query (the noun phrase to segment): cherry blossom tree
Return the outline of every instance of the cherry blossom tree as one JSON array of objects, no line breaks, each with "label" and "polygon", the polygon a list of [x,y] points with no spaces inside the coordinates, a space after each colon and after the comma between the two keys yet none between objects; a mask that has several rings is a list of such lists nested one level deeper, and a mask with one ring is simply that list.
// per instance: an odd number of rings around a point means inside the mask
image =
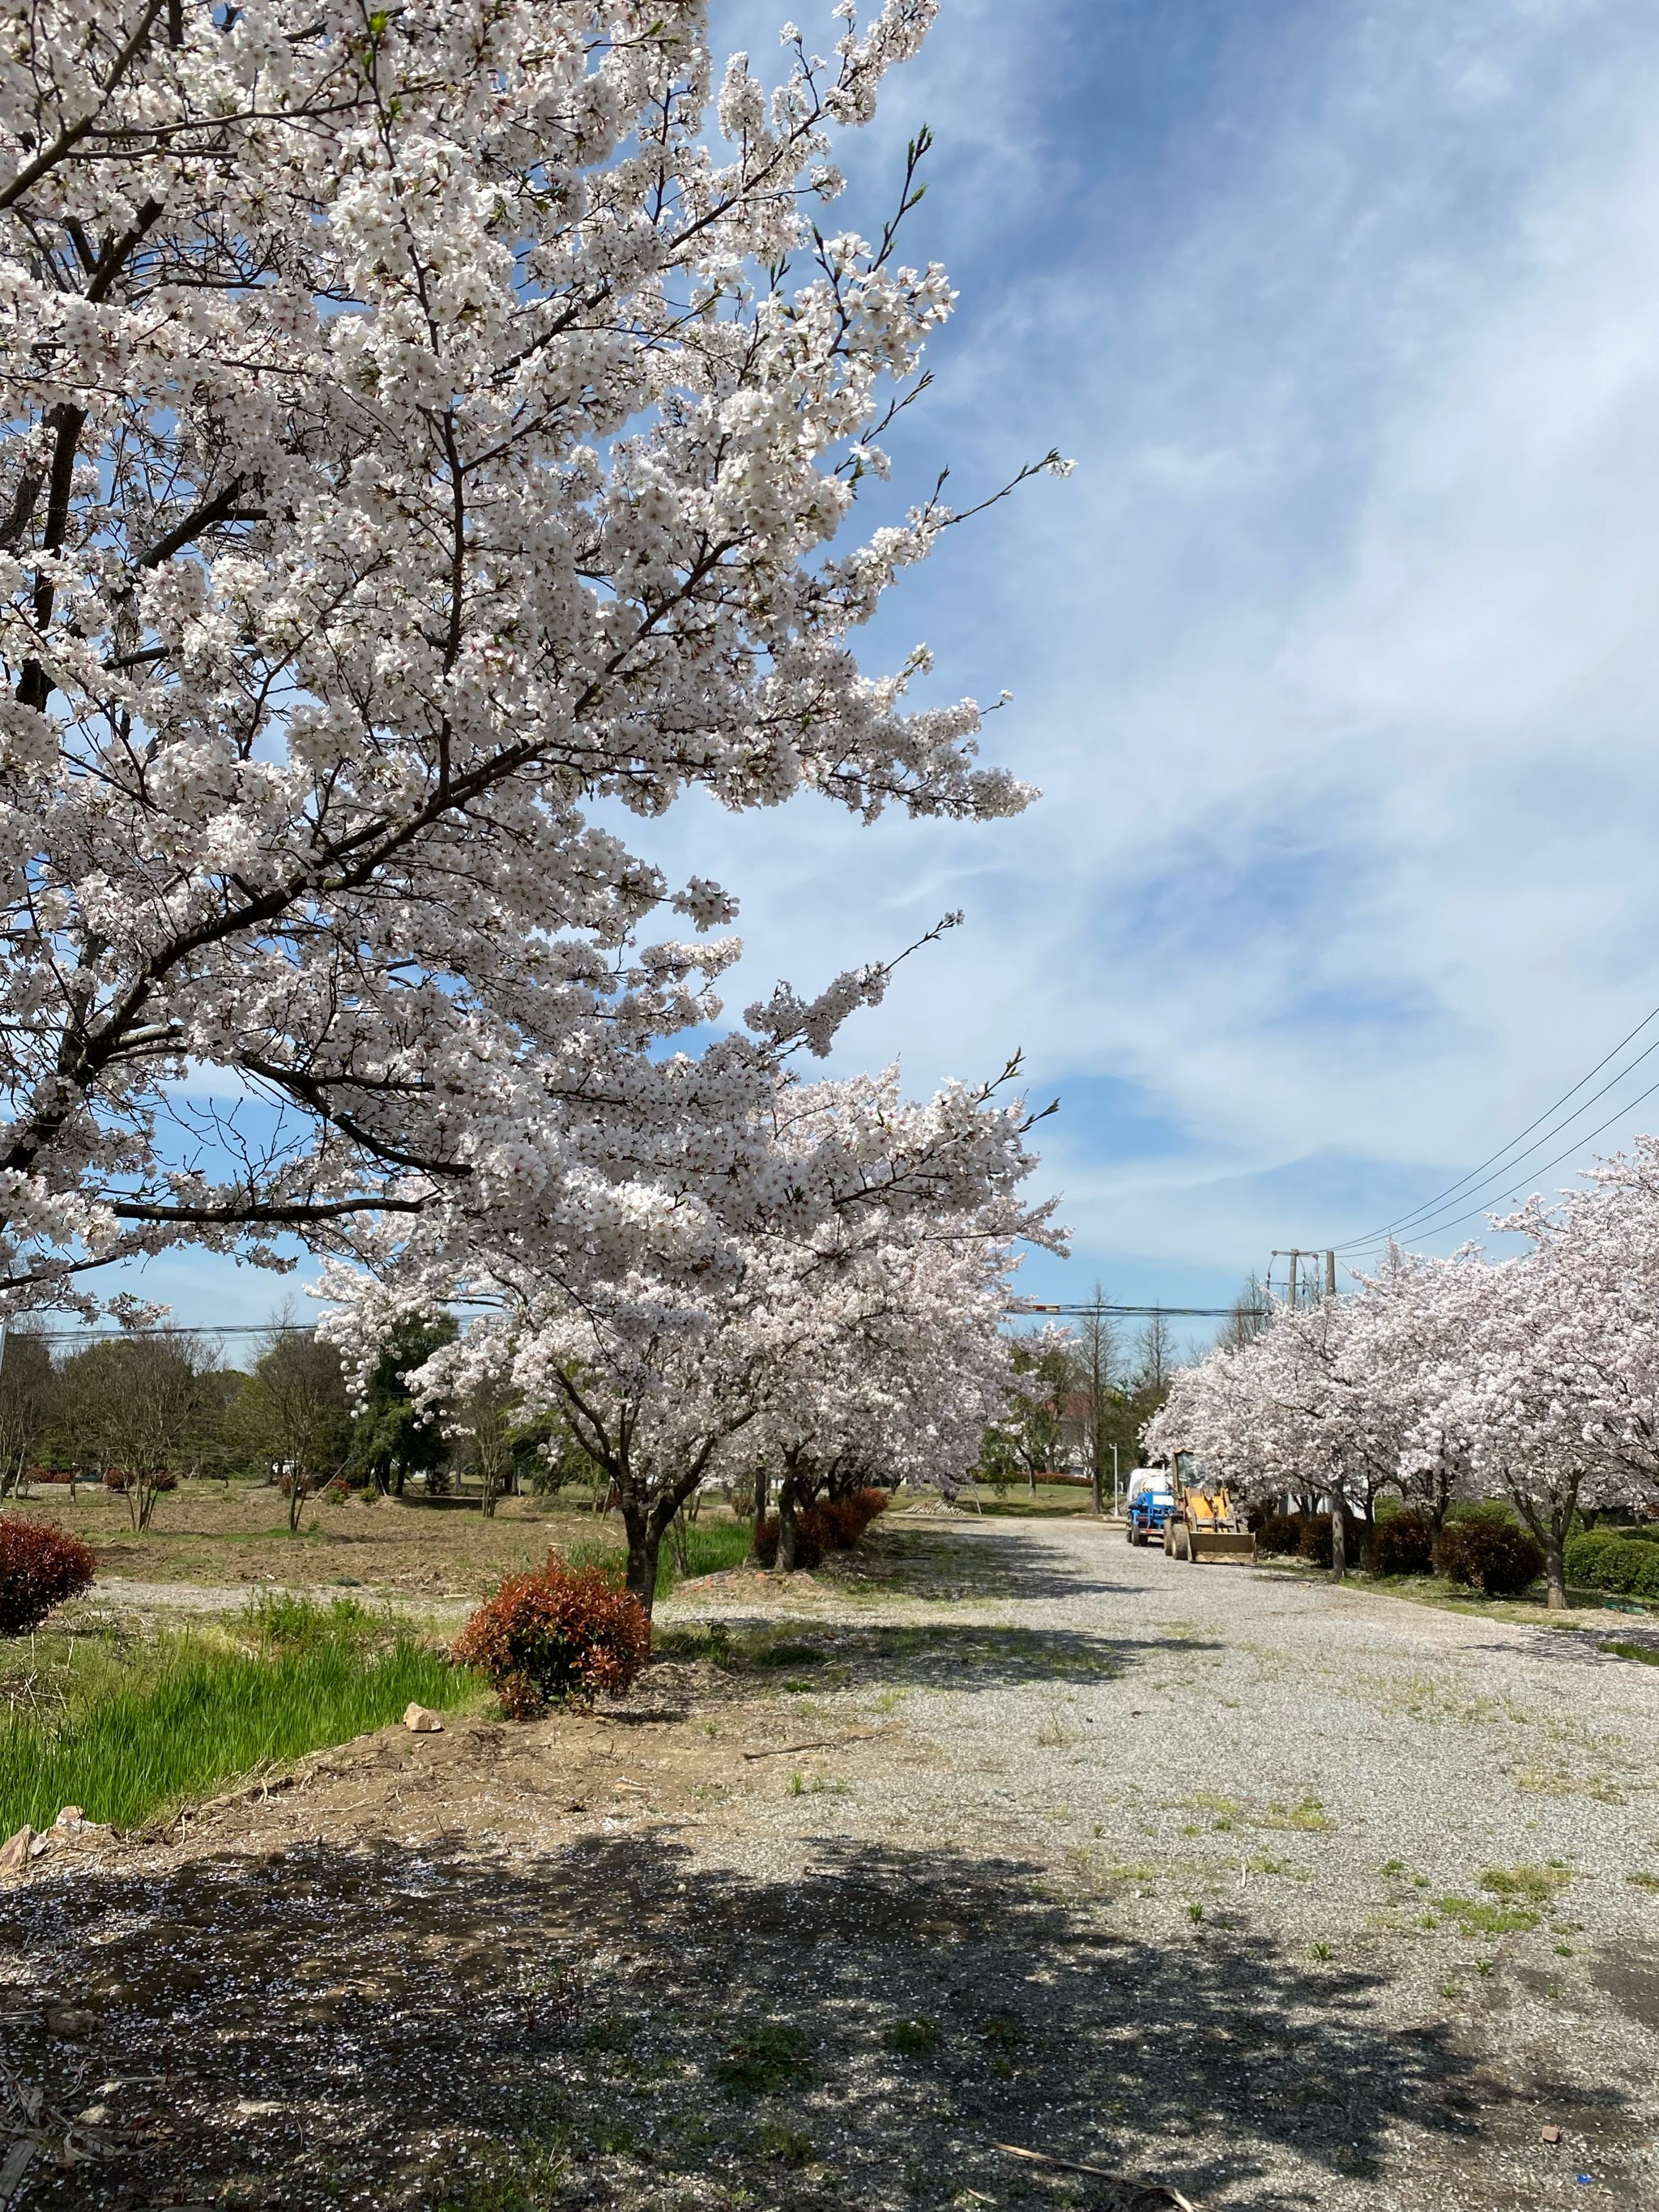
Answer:
[{"label": "cherry blossom tree", "polygon": [[1600,1189],[1572,1193],[1554,1209],[1537,1200],[1498,1225],[1531,1236],[1534,1249],[1516,1259],[1445,1270],[1434,1281],[1448,1349],[1428,1380],[1431,1413],[1465,1443],[1474,1486],[1507,1500],[1544,1548],[1549,1605],[1567,1606],[1564,1548],[1580,1509],[1629,1503],[1659,1489],[1659,1223],[1638,1175],[1626,1184],[1616,1168]]},{"label": "cherry blossom tree", "polygon": [[852,969],[814,997],[784,987],[699,1059],[652,1048],[716,1014],[734,902],[704,877],[672,887],[592,813],[604,801],[653,817],[693,786],[740,810],[813,790],[868,821],[886,807],[978,820],[1018,811],[1028,793],[976,757],[976,707],[908,705],[927,653],[866,676],[849,645],[890,585],[958,518],[941,493],[860,535],[856,507],[889,469],[882,436],[921,388],[921,348],[952,304],[944,270],[901,260],[897,225],[919,197],[920,142],[873,240],[826,227],[842,185],[832,141],[871,118],[884,74],[921,46],[934,0],[888,0],[865,26],[848,5],[827,59],[792,36],[771,94],[738,54],[717,82],[699,0],[0,0],[0,822],[5,891],[0,1179],[9,1304],[94,1304],[97,1268],[188,1237],[275,1265],[282,1231],[326,1246],[346,1224],[531,1212],[556,1244],[610,1281],[708,1263],[691,1221],[764,1210],[775,1070],[884,988],[888,965]]},{"label": "cherry blossom tree", "polygon": [[1168,1406],[1147,1427],[1148,1447],[1166,1456],[1181,1449],[1208,1460],[1235,1489],[1256,1499],[1290,1489],[1328,1495],[1332,1505],[1333,1572],[1340,1578],[1347,1569],[1346,1516],[1357,1508],[1368,1520],[1377,1490],[1395,1478],[1406,1421],[1405,1410],[1379,1349],[1376,1328],[1378,1300],[1363,1297],[1273,1308],[1267,1327],[1242,1344],[1220,1346],[1177,1377]]},{"label": "cherry blossom tree", "polygon": [[1383,1268],[1350,1297],[1296,1310],[1279,1306],[1254,1341],[1219,1351],[1179,1376],[1169,1407],[1147,1431],[1152,1449],[1194,1450],[1252,1494],[1310,1475],[1334,1494],[1369,1497],[1392,1480],[1437,1529],[1455,1494],[1505,1500],[1545,1551],[1548,1603],[1566,1605],[1565,1549],[1577,1516],[1584,1510],[1659,1503],[1659,1140],[1644,1138],[1553,1206],[1538,1198],[1493,1225],[1530,1240],[1528,1251],[1493,1262],[1473,1245],[1444,1261],[1391,1252]]},{"label": "cherry blossom tree", "polygon": [[1060,1244],[1047,1206],[1024,1206],[1017,1190],[1036,1163],[1022,1141],[1030,1124],[1022,1107],[951,1090],[923,1106],[903,1102],[892,1073],[776,1089],[775,1149],[781,1165],[842,1162],[836,1201],[793,1220],[782,1204],[761,1231],[725,1238],[702,1273],[550,1275],[541,1238],[520,1244],[497,1223],[460,1269],[453,1238],[403,1243],[382,1272],[333,1265],[325,1287],[336,1303],[323,1326],[366,1373],[380,1344],[414,1312],[451,1297],[472,1303],[480,1317],[410,1379],[433,1405],[465,1400],[487,1379],[514,1390],[526,1415],[555,1410],[611,1483],[628,1534],[628,1584],[649,1607],[663,1535],[703,1480],[759,1459],[785,1470],[787,1516],[808,1480],[837,1460],[948,1486],[968,1478],[1008,1367],[1001,1329],[1015,1240]]}]

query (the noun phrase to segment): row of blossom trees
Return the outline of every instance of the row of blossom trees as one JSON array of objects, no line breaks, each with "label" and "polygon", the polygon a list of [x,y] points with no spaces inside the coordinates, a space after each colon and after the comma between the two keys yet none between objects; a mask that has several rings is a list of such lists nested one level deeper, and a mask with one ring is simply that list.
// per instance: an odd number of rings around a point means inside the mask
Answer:
[{"label": "row of blossom trees", "polygon": [[[1443,1261],[1391,1251],[1383,1267],[1351,1295],[1297,1308],[1277,1305],[1254,1339],[1216,1352],[1178,1376],[1168,1407],[1147,1427],[1146,1449],[1157,1457],[1192,1450],[1254,1498],[1289,1492],[1324,1493],[1368,1516],[1380,1490],[1398,1489],[1437,1530],[1454,1498],[1506,1499],[1545,1549],[1550,1604],[1565,1606],[1565,1543],[1581,1511],[1659,1504],[1659,1139],[1643,1139],[1553,1207],[1538,1200],[1495,1225],[1526,1235],[1530,1248],[1516,1257],[1491,1261],[1474,1245]],[[1343,1571],[1341,1514],[1333,1514],[1334,1562]]]},{"label": "row of blossom trees", "polygon": [[484,1313],[432,1375],[452,1391],[495,1363],[528,1402],[557,1404],[623,1495],[637,1588],[685,1487],[751,1432],[787,1467],[850,1450],[949,1458],[937,1437],[980,1418],[981,1312],[1017,1232],[1024,1118],[994,1085],[908,1106],[891,1085],[799,1087],[789,1067],[887,988],[890,958],[799,994],[787,983],[698,1050],[683,1042],[718,1021],[736,902],[705,874],[672,885],[618,833],[696,789],[739,811],[814,793],[868,822],[886,810],[984,821],[1018,811],[1029,790],[978,759],[976,706],[908,702],[927,650],[872,675],[851,649],[887,588],[961,517],[933,490],[908,512],[890,500],[883,434],[922,389],[920,352],[953,301],[943,269],[899,257],[925,140],[894,179],[894,214],[872,240],[832,228],[837,138],[871,120],[884,75],[920,47],[936,0],[841,4],[828,57],[787,31],[781,83],[769,92],[740,53],[716,70],[702,0],[453,0],[380,9],[349,0],[7,0],[0,59],[0,1290],[6,1310],[124,1310],[97,1290],[100,1270],[188,1239],[281,1267],[295,1236],[332,1261],[350,1349],[458,1297]]}]

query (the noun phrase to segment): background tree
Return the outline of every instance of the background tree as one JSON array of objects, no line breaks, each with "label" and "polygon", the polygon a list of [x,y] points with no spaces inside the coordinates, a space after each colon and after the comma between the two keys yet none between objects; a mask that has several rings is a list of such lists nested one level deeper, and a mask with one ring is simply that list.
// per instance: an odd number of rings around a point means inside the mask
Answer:
[{"label": "background tree", "polygon": [[53,1406],[55,1381],[50,1349],[37,1333],[15,1325],[7,1331],[0,1359],[0,1498],[21,1492],[27,1486],[28,1469],[48,1429]]},{"label": "background tree", "polygon": [[344,1470],[352,1446],[351,1402],[337,1349],[312,1331],[278,1321],[264,1340],[247,1383],[237,1403],[243,1431],[280,1474],[286,1497],[289,1532],[297,1532],[305,1500]]},{"label": "background tree", "polygon": [[398,1319],[365,1379],[362,1400],[356,1413],[347,1471],[354,1479],[372,1483],[383,1494],[403,1494],[405,1480],[410,1474],[430,1477],[447,1468],[451,1450],[439,1422],[416,1404],[407,1378],[459,1334],[456,1322],[450,1316],[415,1316]]},{"label": "background tree", "polygon": [[121,1339],[94,1343],[64,1360],[54,1395],[67,1417],[67,1431],[96,1473],[119,1471],[132,1528],[138,1533],[149,1528],[158,1495],[185,1470],[212,1431],[224,1401],[215,1346],[179,1332],[148,1328]]},{"label": "background tree", "polygon": [[1272,1315],[1272,1302],[1259,1277],[1253,1269],[1236,1298],[1228,1316],[1218,1329],[1216,1342],[1220,1348],[1237,1351],[1251,1342],[1267,1325]]},{"label": "background tree", "polygon": [[1079,1387],[1080,1373],[1077,1340],[1069,1329],[1052,1322],[1034,1332],[1018,1332],[1009,1338],[1011,1373],[1000,1417],[986,1429],[981,1463],[994,1484],[1018,1471],[1035,1493],[1036,1474],[1060,1466],[1066,1402]]},{"label": "background tree", "polygon": [[1091,1479],[1093,1510],[1097,1516],[1103,1512],[1106,1474],[1111,1455],[1113,1401],[1119,1351],[1114,1319],[1103,1310],[1107,1300],[1101,1284],[1094,1285],[1092,1309],[1079,1316],[1075,1327],[1075,1366],[1085,1407],[1085,1464]]},{"label": "background tree", "polygon": [[479,1480],[483,1516],[493,1519],[498,1498],[517,1465],[517,1426],[522,1400],[520,1393],[503,1375],[486,1371],[477,1375],[445,1419],[446,1434],[459,1445],[460,1465]]}]

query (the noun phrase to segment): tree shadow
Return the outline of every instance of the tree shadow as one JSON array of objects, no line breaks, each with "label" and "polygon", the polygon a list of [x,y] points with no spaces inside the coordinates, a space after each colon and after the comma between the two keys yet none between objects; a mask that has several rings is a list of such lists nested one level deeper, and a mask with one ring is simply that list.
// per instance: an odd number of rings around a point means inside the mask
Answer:
[{"label": "tree shadow", "polygon": [[828,1689],[904,1686],[963,1689],[1019,1682],[1097,1681],[1119,1678],[1139,1664],[1223,1650],[1219,1643],[1195,1636],[1110,1637],[1079,1631],[956,1622],[922,1622],[862,1627],[732,1615],[714,1625],[678,1624],[658,1632],[656,1651],[662,1662],[711,1662],[716,1678],[741,1679],[747,1688],[764,1682]]},{"label": "tree shadow", "polygon": [[[406,2208],[434,2212],[755,2203],[814,2208],[945,2207],[969,2189],[1000,2204],[1130,2202],[1092,2179],[1016,2166],[994,2145],[1022,2143],[1124,2174],[1170,2181],[1200,2203],[1235,2212],[1302,2212],[1334,2175],[1362,2185],[1384,2177],[1389,2128],[1402,2118],[1457,2141],[1476,2127],[1468,2059],[1445,2027],[1401,2028],[1383,2018],[1379,1978],[1351,1966],[1312,1965],[1247,1928],[1206,1928],[1175,1944],[1108,1928],[1098,1914],[1042,1895],[1040,1869],[1012,1859],[822,1840],[798,1881],[710,1867],[668,1829],[592,1835],[563,1850],[515,1862],[459,1834],[416,1850],[372,1838],[357,1850],[317,1843],[267,1858],[205,1857],[168,1875],[82,1871],[20,1891],[0,1905],[9,1976],[8,2066],[69,2112],[94,2095],[137,2139],[113,2148],[90,2122],[80,2137],[112,2154],[31,2171],[27,2212],[111,2212],[139,2203]],[[76,2041],[53,2040],[43,2010],[49,1997],[91,2009]],[[1551,2110],[1587,2109],[1587,2093],[1550,2083]]]},{"label": "tree shadow", "polygon": [[882,1520],[857,1551],[831,1564],[834,1579],[866,1591],[946,1601],[982,1598],[1024,1601],[1064,1600],[1106,1595],[1132,1597],[1144,1595],[1144,1584],[1106,1578],[1091,1556],[1033,1543],[1030,1526],[969,1519],[944,1526],[896,1523],[890,1517]]}]

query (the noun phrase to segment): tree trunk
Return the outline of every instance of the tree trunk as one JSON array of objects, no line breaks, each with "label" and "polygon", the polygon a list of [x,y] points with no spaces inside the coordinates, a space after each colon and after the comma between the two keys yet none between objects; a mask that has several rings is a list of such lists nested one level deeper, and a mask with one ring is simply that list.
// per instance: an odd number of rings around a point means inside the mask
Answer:
[{"label": "tree trunk", "polygon": [[1092,1455],[1091,1474],[1091,1510],[1096,1518],[1104,1517],[1103,1473],[1098,1440]]},{"label": "tree trunk", "polygon": [[1565,1570],[1565,1535],[1553,1526],[1544,1539],[1547,1578],[1547,1605],[1550,1610],[1567,1610],[1568,1603]]},{"label": "tree trunk", "polygon": [[769,1473],[763,1465],[756,1470],[754,1489],[754,1505],[751,1541],[751,1554],[758,1558],[761,1530],[767,1514],[769,1499]]},{"label": "tree trunk", "polygon": [[777,1571],[785,1573],[793,1573],[797,1561],[797,1533],[794,1477],[793,1468],[786,1468],[779,1494],[779,1537],[776,1560]]},{"label": "tree trunk", "polygon": [[305,1480],[297,1469],[290,1471],[288,1504],[289,1529],[290,1535],[297,1534],[306,1492]]},{"label": "tree trunk", "polygon": [[649,1618],[653,1607],[662,1529],[653,1524],[653,1517],[625,1504],[623,1508],[628,1542],[625,1587],[637,1598]]},{"label": "tree trunk", "polygon": [[1331,1526],[1332,1545],[1332,1572],[1334,1579],[1342,1580],[1347,1572],[1346,1547],[1346,1526],[1342,1498],[1340,1493],[1334,1493],[1332,1498]]}]

